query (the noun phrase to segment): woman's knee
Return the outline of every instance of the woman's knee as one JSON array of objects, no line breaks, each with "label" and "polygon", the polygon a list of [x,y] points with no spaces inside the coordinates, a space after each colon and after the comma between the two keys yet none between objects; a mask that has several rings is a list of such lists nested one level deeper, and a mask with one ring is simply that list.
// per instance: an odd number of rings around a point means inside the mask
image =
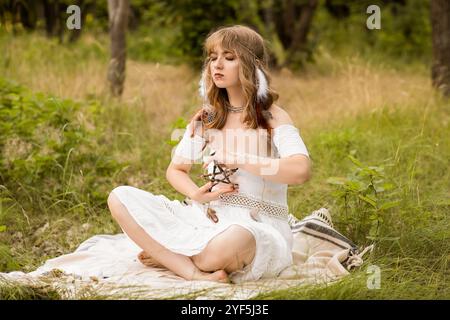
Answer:
[{"label": "woman's knee", "polygon": [[214,238],[201,253],[193,257],[193,261],[202,271],[214,271],[227,268],[236,270],[251,262],[255,254],[256,242],[251,232],[240,226],[236,225],[232,225],[225,231]]},{"label": "woman's knee", "polygon": [[230,236],[228,240],[223,243],[228,247],[224,256],[226,260],[226,264],[224,268],[227,272],[235,271],[241,269],[246,265],[250,264],[253,260],[256,253],[256,241],[254,235],[250,231],[243,227],[237,225],[233,225],[229,235]]},{"label": "woman's knee", "polygon": [[115,217],[120,214],[123,210],[123,205],[117,196],[114,192],[115,188],[109,195],[107,200],[107,204],[110,211],[113,217]]},{"label": "woman's knee", "polygon": [[237,225],[233,225],[228,228],[226,238],[227,238],[224,244],[228,247],[234,249],[234,251],[245,251],[252,247],[256,247],[256,242],[254,237],[252,233],[247,229],[241,226]]}]

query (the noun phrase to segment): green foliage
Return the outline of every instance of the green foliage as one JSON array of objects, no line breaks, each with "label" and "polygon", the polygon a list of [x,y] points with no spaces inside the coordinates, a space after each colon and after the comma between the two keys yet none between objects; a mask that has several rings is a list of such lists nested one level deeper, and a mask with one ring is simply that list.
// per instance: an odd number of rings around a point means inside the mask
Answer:
[{"label": "green foliage", "polygon": [[171,126],[173,130],[174,129],[184,128],[188,125],[188,121],[184,118],[182,117],[178,117],[173,123]]},{"label": "green foliage", "polygon": [[69,201],[73,196],[75,191],[92,190],[91,194],[87,196],[87,202],[94,206],[103,204],[106,194],[101,192],[98,185],[102,180],[106,179],[121,167],[119,163],[102,152],[100,147],[102,126],[94,126],[95,119],[102,113],[101,107],[97,102],[91,101],[83,104],[40,94],[33,94],[18,85],[0,78],[0,183],[14,193],[20,189],[33,190],[31,198],[43,198],[47,194],[57,195],[60,200]]},{"label": "green foliage", "polygon": [[0,244],[0,270],[11,271],[17,270],[20,266],[14,258],[12,254],[11,249],[10,247],[4,244]]},{"label": "green foliage", "polygon": [[431,52],[431,27],[429,15],[429,3],[421,0],[410,0],[405,2],[405,5],[394,4],[380,6],[383,8],[382,13],[382,32],[370,33],[373,37],[369,43],[376,51],[382,52],[386,52],[394,56],[409,60],[416,58],[422,58],[430,56]]},{"label": "green foliage", "polygon": [[[335,56],[339,54],[344,56],[357,53],[372,58],[380,55],[380,60],[386,63],[388,59],[393,59],[407,63],[417,60],[429,62],[431,57],[431,27],[429,15],[429,2],[420,0],[408,0],[403,3],[397,2],[375,1],[368,0],[360,1],[345,1],[335,0],[329,2],[345,6],[348,10],[348,16],[342,17],[335,17],[323,6],[319,6],[315,15],[312,25],[310,37],[311,45],[316,49],[326,49]],[[370,14],[365,13],[368,5],[376,5],[380,6],[381,24],[381,29],[369,30],[366,26],[366,21]]]},{"label": "green foliage", "polygon": [[182,50],[178,46],[174,45],[175,39],[179,32],[176,27],[172,28],[165,28],[152,24],[152,25],[140,28],[132,33],[132,35],[128,38],[127,49],[128,57],[134,60],[147,61],[151,61],[170,64],[177,64],[184,60]]},{"label": "green foliage", "polygon": [[239,0],[235,0],[223,2],[218,5],[217,1],[211,0],[204,0],[198,1],[191,0],[187,1],[169,1],[171,11],[175,16],[175,21],[181,31],[175,41],[175,46],[179,47],[182,52],[187,58],[191,58],[195,64],[200,65],[202,61],[202,50],[203,42],[210,31],[220,26],[239,22],[237,12],[240,2]]},{"label": "green foliage", "polygon": [[[431,28],[429,18],[429,3],[419,0],[408,0],[403,3],[380,1],[342,1],[336,0],[329,3],[346,8],[348,14],[337,16],[332,14],[327,6],[320,2],[314,14],[307,42],[303,47],[306,52],[297,52],[291,59],[293,69],[308,63],[314,63],[316,55],[325,51],[345,56],[352,52],[371,57],[380,55],[380,59],[390,58],[408,63],[417,59],[428,63],[431,56]],[[202,63],[202,45],[208,34],[219,26],[243,24],[253,27],[267,39],[272,53],[280,66],[285,62],[287,52],[280,42],[280,37],[273,22],[267,22],[264,10],[270,8],[273,15],[280,16],[285,15],[283,4],[278,1],[247,1],[235,0],[222,2],[218,6],[216,1],[209,0],[191,1],[173,1],[162,2],[156,1],[134,3],[132,8],[140,9],[140,22],[146,21],[145,27],[139,27],[132,37],[138,39],[130,41],[131,57],[161,61],[167,59],[167,54],[176,60],[192,62],[197,67]],[[381,10],[381,30],[368,30],[365,22],[369,16],[366,12],[367,6],[377,4]]]},{"label": "green foliage", "polygon": [[[209,33],[221,26],[237,24],[244,24],[252,26],[264,31],[263,25],[258,12],[260,5],[257,1],[247,1],[237,0],[225,1],[218,4],[215,0],[185,1],[170,0],[165,2],[151,1],[146,2],[140,16],[146,22],[145,27],[139,27],[137,32],[133,32],[132,38],[146,34],[142,39],[131,40],[131,56],[154,61],[160,61],[168,58],[163,55],[169,55],[179,61],[192,63],[196,67],[200,66],[203,59],[202,55],[203,43]],[[134,8],[140,7],[144,0],[141,4],[133,3]]]},{"label": "green foliage", "polygon": [[[182,117],[180,117],[176,119],[171,126],[172,131],[175,129],[185,129],[188,124],[188,121]],[[179,142],[181,140],[182,136],[180,136],[179,139],[175,140],[166,140],[166,143],[171,146],[176,146]]]},{"label": "green foliage", "polygon": [[399,205],[399,201],[393,197],[397,197],[397,188],[393,182],[385,176],[383,166],[366,166],[350,154],[349,157],[355,167],[347,177],[333,177],[328,179],[327,182],[337,187],[337,190],[332,194],[337,198],[340,212],[345,212],[345,215],[341,215],[340,224],[351,227],[349,236],[356,241],[360,243],[364,243],[363,235],[367,235],[367,239],[378,241],[381,237],[381,227],[384,221],[384,214],[390,209]]},{"label": "green foliage", "polygon": [[[420,0],[390,1],[355,0],[347,1],[338,0],[320,1],[314,14],[307,41],[298,52],[292,52],[290,58],[282,44],[280,32],[284,27],[283,17],[290,14],[298,16],[302,5],[306,1],[295,1],[295,12],[286,12],[286,2],[277,0],[252,1],[234,0],[217,2],[213,0],[166,1],[150,0],[130,1],[129,36],[127,40],[129,58],[143,60],[173,63],[178,62],[189,62],[198,68],[202,61],[202,45],[208,33],[220,26],[235,24],[249,25],[259,31],[269,42],[271,51],[280,67],[288,57],[292,68],[304,67],[306,63],[315,63],[317,56],[325,51],[334,55],[347,56],[350,52],[372,57],[379,55],[382,60],[393,59],[407,63],[416,60],[429,62],[431,57],[431,28],[429,16],[429,2]],[[85,0],[81,8],[86,17],[83,21],[82,32],[108,34],[108,19],[107,2],[101,1]],[[37,19],[34,29],[44,30],[45,18],[37,11],[43,11],[41,4],[26,0],[22,6],[24,11]],[[381,30],[368,30],[365,22],[369,16],[366,10],[369,5],[378,5],[381,10]],[[6,30],[11,30],[10,26],[15,20],[11,8],[5,7]],[[64,26],[68,15],[62,10],[56,19]],[[13,27],[16,34],[23,34],[19,23],[15,23]],[[72,31],[63,28],[63,34],[68,37]],[[68,6],[71,2],[66,0],[61,3],[62,7]],[[94,51],[83,52],[91,55]]]}]

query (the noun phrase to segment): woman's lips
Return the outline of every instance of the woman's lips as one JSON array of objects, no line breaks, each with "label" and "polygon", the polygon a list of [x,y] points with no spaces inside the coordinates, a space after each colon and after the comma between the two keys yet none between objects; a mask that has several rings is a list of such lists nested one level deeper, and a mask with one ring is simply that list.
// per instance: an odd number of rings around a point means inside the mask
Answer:
[{"label": "woman's lips", "polygon": [[215,80],[219,80],[223,79],[224,75],[220,74],[215,74],[214,77]]}]

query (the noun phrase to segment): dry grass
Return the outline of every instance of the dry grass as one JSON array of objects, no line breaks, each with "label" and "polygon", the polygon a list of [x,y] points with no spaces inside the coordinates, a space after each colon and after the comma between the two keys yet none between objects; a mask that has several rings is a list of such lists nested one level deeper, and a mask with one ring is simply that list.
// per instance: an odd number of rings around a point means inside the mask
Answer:
[{"label": "dry grass", "polygon": [[306,74],[302,77],[294,75],[285,69],[273,76],[273,82],[280,95],[280,104],[290,111],[291,116],[298,125],[303,129],[330,123],[336,119],[340,119],[348,117],[354,117],[364,112],[372,112],[381,108],[407,106],[422,101],[425,105],[432,95],[431,81],[424,75],[375,66],[355,56],[344,61],[329,61],[330,73],[325,75],[310,75]]},{"label": "dry grass", "polygon": [[141,63],[132,61],[128,61],[127,70],[127,82],[123,97],[124,102],[135,107],[139,107],[150,121],[156,119],[165,127],[172,121],[178,117],[184,115],[182,113],[195,107],[196,102],[194,96],[197,91],[195,75],[192,70],[185,66],[173,66],[150,63]]},{"label": "dry grass", "polygon": [[[382,107],[407,106],[413,103],[427,103],[432,91],[428,74],[424,72],[410,72],[372,64],[357,55],[343,59],[336,59],[326,52],[320,52],[318,64],[327,70],[317,73],[313,65],[308,72],[301,74],[292,74],[288,69],[272,73],[272,82],[274,87],[280,94],[279,104],[287,110],[297,125],[304,129],[327,124],[337,118],[352,117],[363,112],[370,112]],[[77,48],[67,48],[35,36],[28,41],[11,37],[7,42],[6,55],[9,63],[2,73],[10,79],[14,79],[36,91],[48,92],[63,97],[79,100],[91,96],[107,99],[106,71],[107,67],[107,47],[89,35],[83,38],[83,45],[89,48],[83,50],[89,52],[91,46],[101,52],[98,59],[84,59],[81,53],[79,60],[76,52]],[[164,65],[157,63],[145,63],[128,60],[125,89],[122,100],[131,109],[138,109],[151,122],[158,118],[158,127],[154,129],[159,133],[165,133],[169,123],[180,116],[189,117],[200,104],[197,94],[197,85],[199,74],[186,65],[178,66]],[[47,45],[46,50],[31,50],[31,46],[40,46]],[[29,63],[31,58],[36,63]]]}]

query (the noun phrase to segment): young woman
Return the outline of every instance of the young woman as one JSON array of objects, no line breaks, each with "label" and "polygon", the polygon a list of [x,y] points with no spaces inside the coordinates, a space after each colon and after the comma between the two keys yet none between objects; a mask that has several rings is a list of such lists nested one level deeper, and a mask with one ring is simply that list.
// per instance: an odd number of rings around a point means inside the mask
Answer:
[{"label": "young woman", "polygon": [[[108,199],[108,205],[113,216],[130,239],[144,250],[139,256],[141,261],[162,265],[186,279],[239,282],[277,276],[282,270],[292,264],[292,233],[288,224],[287,185],[304,183],[310,177],[310,162],[307,150],[287,111],[274,104],[278,96],[270,87],[267,68],[267,53],[263,38],[250,28],[238,25],[218,29],[207,37],[204,46],[206,57],[200,85],[200,90],[205,103],[189,124],[182,139],[176,148],[166,173],[167,179],[174,188],[192,200],[189,204],[129,186],[119,186],[112,191]],[[216,168],[215,163],[231,173],[228,180],[215,185],[210,182],[198,187],[189,176],[192,165],[202,158],[211,175]],[[238,143],[249,138],[251,143]],[[209,156],[203,157],[206,150],[210,150]],[[222,172],[219,177],[226,178]]]}]

